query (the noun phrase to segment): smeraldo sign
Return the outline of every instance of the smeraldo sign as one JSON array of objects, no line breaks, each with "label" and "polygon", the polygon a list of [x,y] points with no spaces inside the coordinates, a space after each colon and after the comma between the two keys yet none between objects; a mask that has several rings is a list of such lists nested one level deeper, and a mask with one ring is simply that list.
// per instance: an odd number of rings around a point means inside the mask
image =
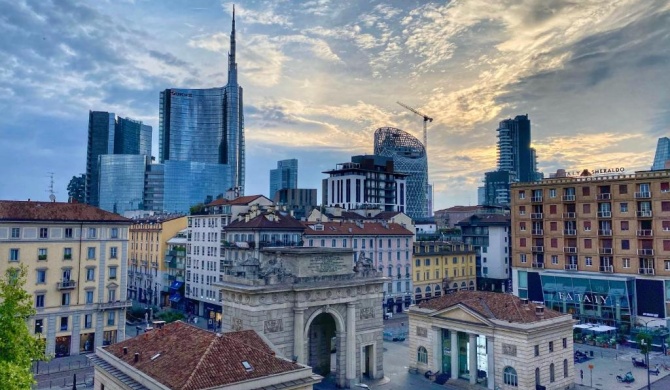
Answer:
[{"label": "smeraldo sign", "polygon": [[603,295],[586,293],[582,294],[578,293],[570,293],[558,292],[553,295],[557,300],[569,302],[576,302],[598,304],[609,304],[609,296]]}]

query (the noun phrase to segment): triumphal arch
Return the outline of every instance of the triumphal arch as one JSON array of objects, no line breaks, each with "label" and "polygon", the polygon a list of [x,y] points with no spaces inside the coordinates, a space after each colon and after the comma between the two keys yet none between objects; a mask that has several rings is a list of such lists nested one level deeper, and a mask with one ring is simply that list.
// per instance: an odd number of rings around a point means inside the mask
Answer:
[{"label": "triumphal arch", "polygon": [[383,283],[388,280],[372,267],[372,261],[364,260],[354,264],[352,249],[295,247],[291,248],[269,248],[261,250],[259,258],[249,258],[231,263],[217,284],[221,290],[223,313],[222,328],[223,332],[247,329],[253,329],[267,337],[285,357],[312,366],[316,373],[325,376],[333,375],[338,387],[350,387],[364,378],[379,379],[383,377],[383,324],[382,315]]}]

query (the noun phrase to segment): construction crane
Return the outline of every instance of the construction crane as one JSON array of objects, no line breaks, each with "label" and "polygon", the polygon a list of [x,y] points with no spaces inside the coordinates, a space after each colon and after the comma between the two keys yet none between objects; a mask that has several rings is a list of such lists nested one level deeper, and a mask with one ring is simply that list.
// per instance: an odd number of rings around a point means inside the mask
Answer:
[{"label": "construction crane", "polygon": [[409,110],[415,114],[420,116],[423,117],[423,141],[424,147],[427,153],[427,122],[432,122],[433,118],[426,115],[407,105],[397,100],[397,104]]}]

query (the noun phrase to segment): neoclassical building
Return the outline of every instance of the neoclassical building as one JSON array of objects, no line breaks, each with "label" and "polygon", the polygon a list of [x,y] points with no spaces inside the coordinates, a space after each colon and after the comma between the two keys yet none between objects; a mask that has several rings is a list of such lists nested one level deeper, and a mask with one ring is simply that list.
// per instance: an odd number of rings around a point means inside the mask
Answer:
[{"label": "neoclassical building", "polygon": [[450,374],[450,381],[467,380],[472,384],[478,384],[489,389],[521,389],[535,390],[537,385],[544,386],[547,390],[571,388],[574,382],[572,327],[574,321],[570,315],[557,312],[509,294],[479,291],[457,291],[410,307],[409,314],[410,367],[424,373],[428,371]]}]

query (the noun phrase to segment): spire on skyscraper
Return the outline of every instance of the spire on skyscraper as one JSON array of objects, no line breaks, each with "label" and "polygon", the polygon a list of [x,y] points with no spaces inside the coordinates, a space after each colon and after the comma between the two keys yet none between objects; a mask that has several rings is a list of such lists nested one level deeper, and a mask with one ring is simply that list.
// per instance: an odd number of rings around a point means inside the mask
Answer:
[{"label": "spire on skyscraper", "polygon": [[230,51],[228,55],[228,85],[237,85],[237,67],[235,55],[236,51],[235,36],[235,8],[233,4],[232,21],[232,28],[230,38]]}]

